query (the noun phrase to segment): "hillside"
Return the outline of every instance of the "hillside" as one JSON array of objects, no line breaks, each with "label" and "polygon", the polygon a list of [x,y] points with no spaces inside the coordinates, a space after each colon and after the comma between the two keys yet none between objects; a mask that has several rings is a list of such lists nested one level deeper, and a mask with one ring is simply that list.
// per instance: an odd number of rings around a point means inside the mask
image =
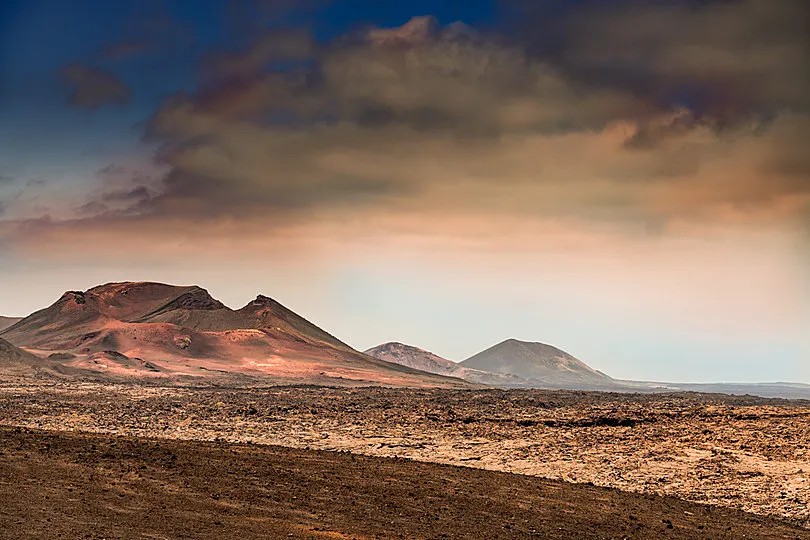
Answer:
[{"label": "hillside", "polygon": [[0,337],[0,373],[16,376],[31,376],[37,373],[47,372],[56,373],[48,367],[49,362],[38,357],[20,348],[13,345]]},{"label": "hillside", "polygon": [[33,364],[39,362],[39,358],[13,345],[0,337],[0,366],[14,365],[19,364]]},{"label": "hillside", "polygon": [[261,295],[237,311],[229,308],[198,286],[178,286],[144,282],[134,283],[109,283],[83,291],[67,291],[54,304],[32,314],[0,334],[8,342],[24,347],[63,366],[83,370],[104,378],[251,377],[271,378],[284,382],[327,384],[378,384],[398,386],[432,386],[467,387],[465,382],[382,361],[359,352],[272,299]]},{"label": "hillside", "polygon": [[525,342],[514,339],[508,339],[475,355],[459,364],[463,367],[509,374],[530,380],[537,385],[568,387],[597,387],[614,384],[614,380],[605,374],[593,369],[573,356],[553,346],[535,342]]},{"label": "hillside", "polygon": [[365,354],[393,363],[432,373],[459,378],[475,383],[496,386],[517,387],[530,386],[529,382],[513,375],[467,368],[462,366],[457,363],[420,348],[396,342],[388,342],[372,348],[365,351]]}]

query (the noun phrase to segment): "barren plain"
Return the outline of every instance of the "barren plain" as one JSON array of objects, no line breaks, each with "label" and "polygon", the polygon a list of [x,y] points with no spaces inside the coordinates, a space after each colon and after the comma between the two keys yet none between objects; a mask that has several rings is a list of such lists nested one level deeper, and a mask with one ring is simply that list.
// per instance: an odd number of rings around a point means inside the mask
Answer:
[{"label": "barren plain", "polygon": [[[635,494],[673,497],[775,519],[789,528],[788,538],[810,536],[810,402],[792,401],[711,394],[616,394],[574,391],[335,388],[296,386],[258,388],[192,387],[159,387],[68,382],[22,382],[8,382],[0,387],[0,426],[62,432],[69,431],[144,438],[207,441],[218,444],[276,445],[311,451],[347,451],[358,454],[491,470],[612,488]],[[695,508],[682,511],[678,518],[695,514]],[[427,528],[416,536],[436,537]]]}]

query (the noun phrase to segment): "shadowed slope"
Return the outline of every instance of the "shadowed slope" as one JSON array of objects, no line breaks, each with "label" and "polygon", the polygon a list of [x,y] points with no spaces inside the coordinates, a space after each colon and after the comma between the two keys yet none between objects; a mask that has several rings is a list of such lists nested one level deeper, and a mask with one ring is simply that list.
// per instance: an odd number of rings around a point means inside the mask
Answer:
[{"label": "shadowed slope", "polygon": [[65,365],[60,361],[70,359],[67,355],[61,358],[59,354],[48,358],[42,358],[13,345],[0,337],[0,375],[14,379],[20,377],[25,379],[45,377],[49,379],[56,378],[63,378],[87,375],[91,373],[74,365]]},{"label": "shadowed slope", "polygon": [[0,337],[0,366],[4,367],[14,365],[39,365],[42,361],[40,358],[13,345]]},{"label": "shadowed slope", "polygon": [[203,288],[195,287],[135,321],[141,323],[169,323],[200,332],[219,332],[231,330],[261,330],[295,339],[307,338],[350,351],[349,346],[271,298],[261,295],[239,310],[232,310],[213,298]]},{"label": "shadowed slope", "polygon": [[103,326],[112,319],[106,316],[99,310],[93,297],[87,293],[79,291],[70,291],[65,293],[52,305],[44,309],[35,312],[1,333],[4,338],[13,343],[37,348],[58,349],[71,347],[72,341],[81,336]]},{"label": "shadowed slope", "polygon": [[305,334],[317,340],[339,348],[354,349],[271,298],[259,294],[257,298],[236,312],[252,322],[252,328],[271,328],[284,329],[291,333]]},{"label": "shadowed slope", "polygon": [[52,376],[62,376],[68,374],[78,374],[80,371],[70,367],[63,366],[57,362],[41,358],[22,349],[13,345],[0,337],[0,374],[5,376],[20,377],[28,377],[41,375]]},{"label": "shadowed slope", "polygon": [[23,319],[20,317],[8,317],[0,316],[0,332],[12,326],[18,322]]}]

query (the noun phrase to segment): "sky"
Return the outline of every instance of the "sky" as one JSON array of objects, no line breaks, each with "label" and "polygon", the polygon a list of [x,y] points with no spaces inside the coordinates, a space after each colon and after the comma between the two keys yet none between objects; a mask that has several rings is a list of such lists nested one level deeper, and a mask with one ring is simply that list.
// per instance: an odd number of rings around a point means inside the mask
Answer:
[{"label": "sky", "polygon": [[0,315],[22,316],[53,303],[63,292],[115,281],[142,280],[201,285],[231,307],[240,307],[260,293],[275,298],[360,350],[388,341],[408,342],[458,362],[506,338],[551,343],[614,377],[675,382],[810,381],[810,6],[803,0],[533,0],[472,1],[182,0],[7,0],[0,4]]}]

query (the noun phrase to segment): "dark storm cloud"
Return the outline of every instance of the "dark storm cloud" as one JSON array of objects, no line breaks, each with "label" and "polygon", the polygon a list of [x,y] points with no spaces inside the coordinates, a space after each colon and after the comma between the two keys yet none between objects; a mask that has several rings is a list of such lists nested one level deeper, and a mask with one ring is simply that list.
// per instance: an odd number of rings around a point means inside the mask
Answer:
[{"label": "dark storm cloud", "polygon": [[107,105],[125,105],[129,103],[131,98],[130,92],[126,85],[117,77],[113,74],[103,70],[74,63],[63,68],[61,72],[64,81],[71,89],[69,97],[71,103],[75,106],[92,110]]},{"label": "dark storm cloud", "polygon": [[703,1],[617,2],[585,1],[570,9],[544,10],[537,7],[563,3],[522,3],[518,0],[506,3],[519,6],[521,34],[535,53],[553,62],[572,76],[592,83],[620,87],[656,101],[662,108],[675,103],[685,104],[697,113],[726,122],[745,120],[752,115],[768,116],[785,109],[806,111],[810,105],[810,4],[804,0],[727,0]]}]

